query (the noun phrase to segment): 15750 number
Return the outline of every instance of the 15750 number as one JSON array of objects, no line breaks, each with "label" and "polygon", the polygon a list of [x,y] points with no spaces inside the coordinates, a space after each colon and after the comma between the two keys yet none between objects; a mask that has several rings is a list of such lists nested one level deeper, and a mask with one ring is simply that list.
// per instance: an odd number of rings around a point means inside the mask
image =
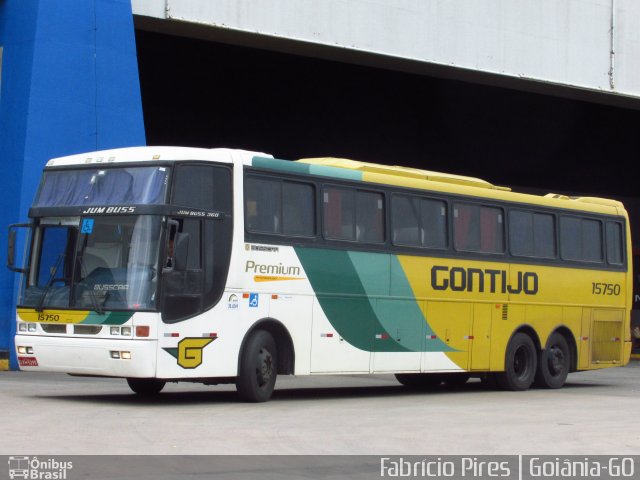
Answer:
[{"label": "15750 number", "polygon": [[592,294],[597,295],[601,295],[616,296],[620,295],[621,291],[621,284],[616,284],[602,283],[592,282]]}]

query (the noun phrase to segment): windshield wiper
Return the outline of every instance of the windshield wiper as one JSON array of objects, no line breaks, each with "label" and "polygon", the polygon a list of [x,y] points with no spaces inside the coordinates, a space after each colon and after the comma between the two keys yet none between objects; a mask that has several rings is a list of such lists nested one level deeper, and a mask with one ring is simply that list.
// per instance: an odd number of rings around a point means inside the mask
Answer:
[{"label": "windshield wiper", "polygon": [[35,309],[36,311],[41,312],[43,311],[43,305],[47,295],[50,289],[53,284],[57,271],[62,261],[65,256],[64,252],[58,256],[56,262],[51,270],[50,276],[45,286],[45,288],[41,296]]}]

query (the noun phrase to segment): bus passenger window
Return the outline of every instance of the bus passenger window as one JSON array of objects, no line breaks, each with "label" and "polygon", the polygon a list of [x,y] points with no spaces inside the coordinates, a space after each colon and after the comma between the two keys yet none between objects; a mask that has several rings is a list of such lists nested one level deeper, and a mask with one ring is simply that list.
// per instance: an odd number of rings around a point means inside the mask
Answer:
[{"label": "bus passenger window", "polygon": [[512,210],[509,215],[509,234],[511,253],[516,256],[522,256],[542,258],[555,258],[556,254],[555,241],[555,224],[553,215],[538,213]]},{"label": "bus passenger window", "polygon": [[283,232],[286,235],[299,236],[315,236],[315,196],[314,187],[308,184],[288,182],[284,182],[282,192],[283,197],[282,201],[283,209]]},{"label": "bus passenger window", "polygon": [[323,202],[324,208],[324,236],[329,239],[346,240],[355,240],[355,224],[354,220],[355,214],[355,206],[354,191],[348,189],[333,187],[328,187],[324,189],[324,198]]},{"label": "bus passenger window", "polygon": [[420,235],[420,222],[419,201],[418,197],[414,197],[394,195],[391,200],[391,212],[393,229],[392,242],[396,245],[417,246],[421,246]]},{"label": "bus passenger window", "polygon": [[486,253],[502,253],[504,250],[503,216],[502,209],[499,208],[465,204],[454,204],[454,245],[457,251],[470,251]]},{"label": "bus passenger window", "polygon": [[382,194],[371,192],[357,191],[356,198],[356,240],[365,243],[380,243],[384,242],[384,198]]},{"label": "bus passenger window", "polygon": [[624,260],[623,251],[623,244],[622,225],[617,222],[607,222],[606,227],[607,260],[610,264],[619,265],[623,264]]},{"label": "bus passenger window", "polygon": [[563,259],[590,262],[602,262],[603,258],[602,245],[602,229],[600,221],[575,217],[563,216],[560,219],[561,255]]},{"label": "bus passenger window", "polygon": [[446,203],[442,201],[411,196],[395,195],[391,199],[393,230],[393,244],[400,245],[434,248],[446,248],[447,242],[447,224]]},{"label": "bus passenger window", "polygon": [[281,233],[282,229],[281,214],[281,182],[268,179],[249,177],[246,181],[245,188],[246,222],[247,230],[264,233]]}]

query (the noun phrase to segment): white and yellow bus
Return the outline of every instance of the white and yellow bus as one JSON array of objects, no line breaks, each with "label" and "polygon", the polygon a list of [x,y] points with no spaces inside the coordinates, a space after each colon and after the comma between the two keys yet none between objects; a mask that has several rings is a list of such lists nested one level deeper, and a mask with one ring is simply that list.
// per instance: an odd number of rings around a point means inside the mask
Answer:
[{"label": "white and yellow bus", "polygon": [[[533,384],[548,388],[562,387],[569,372],[625,365],[630,357],[631,247],[627,214],[621,202],[603,199],[519,194],[474,178],[331,158],[284,161],[262,154],[235,150],[156,147],[141,147],[98,152],[49,160],[30,214],[31,223],[9,227],[9,267],[24,274],[17,307],[16,349],[21,370],[126,378],[133,391],[142,394],[157,394],[167,382],[235,383],[242,400],[268,401],[278,375],[393,373],[404,386],[461,385],[471,377],[496,380],[503,389],[526,390]],[[15,267],[16,233],[20,226],[30,231],[24,268]]]}]

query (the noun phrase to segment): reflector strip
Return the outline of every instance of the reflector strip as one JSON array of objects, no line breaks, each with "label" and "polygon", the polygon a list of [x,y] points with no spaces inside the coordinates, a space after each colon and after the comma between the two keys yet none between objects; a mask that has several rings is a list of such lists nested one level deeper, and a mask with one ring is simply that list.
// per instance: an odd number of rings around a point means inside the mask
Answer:
[{"label": "reflector strip", "polygon": [[469,336],[465,336],[464,339],[469,340],[473,340],[474,338],[475,337],[471,335]]},{"label": "reflector strip", "polygon": [[617,342],[620,341],[620,338],[618,337],[615,337],[611,338],[612,343],[613,342]]},{"label": "reflector strip", "polygon": [[427,334],[426,339],[430,340],[434,340],[438,338],[437,337],[436,335],[428,335]]},{"label": "reflector strip", "polygon": [[321,337],[326,338],[331,338],[333,337],[333,333],[321,333]]},{"label": "reflector strip", "polygon": [[277,294],[273,294],[271,298],[274,300],[277,300],[278,299],[278,295]]},{"label": "reflector strip", "polygon": [[382,339],[384,340],[389,338],[389,335],[387,334],[376,334],[376,339]]},{"label": "reflector strip", "polygon": [[217,338],[217,333],[203,333],[202,336],[204,337],[213,338]]},{"label": "reflector strip", "polygon": [[166,333],[165,332],[164,337],[179,337],[179,333]]},{"label": "reflector strip", "polygon": [[585,337],[587,336],[583,337],[582,338],[581,337],[582,341],[586,341],[589,340],[589,337]]}]

